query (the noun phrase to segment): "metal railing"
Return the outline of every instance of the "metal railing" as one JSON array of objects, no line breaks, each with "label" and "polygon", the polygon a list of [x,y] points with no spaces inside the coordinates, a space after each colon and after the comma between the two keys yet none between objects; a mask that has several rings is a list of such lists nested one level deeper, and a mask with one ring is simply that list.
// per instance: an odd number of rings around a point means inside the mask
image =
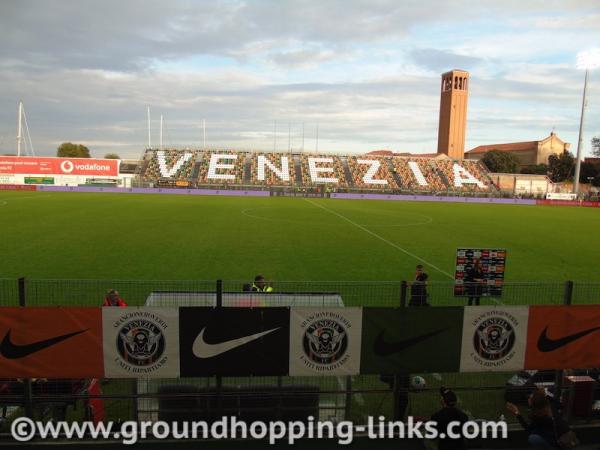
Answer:
[{"label": "metal railing", "polygon": [[[218,291],[229,295],[237,294],[241,299],[246,298],[241,294],[254,295],[244,290],[252,285],[252,280],[110,280],[28,279],[0,279],[0,306],[18,306],[21,300],[26,306],[100,306],[108,289],[116,289],[130,306],[143,306],[152,295],[157,296],[161,293],[178,293],[184,298],[200,293],[216,295]],[[311,296],[310,306],[319,306],[318,297],[324,294],[335,294],[341,298],[342,306],[397,307],[409,305],[412,297],[411,281],[273,281],[273,295],[291,294]],[[489,295],[484,287],[480,297],[480,304],[499,305],[550,305],[573,304],[600,304],[600,282],[555,281],[551,282],[505,282],[500,296]],[[427,284],[427,303],[432,306],[464,306],[468,304],[468,292],[456,295],[454,282],[434,281]],[[173,296],[172,306],[182,306],[177,296]],[[242,301],[239,306],[245,306]],[[170,306],[164,303],[160,306]]]}]

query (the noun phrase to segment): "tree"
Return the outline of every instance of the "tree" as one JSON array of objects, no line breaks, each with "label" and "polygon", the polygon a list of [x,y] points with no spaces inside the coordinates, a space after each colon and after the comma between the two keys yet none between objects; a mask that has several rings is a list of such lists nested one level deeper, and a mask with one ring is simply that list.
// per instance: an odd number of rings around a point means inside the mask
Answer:
[{"label": "tree", "polygon": [[562,182],[572,177],[574,169],[575,161],[574,156],[570,152],[566,151],[559,155],[555,154],[550,155],[548,159],[548,168],[551,181],[556,182]]},{"label": "tree", "polygon": [[115,153],[108,153],[104,155],[105,160],[106,159],[121,159],[119,155]]},{"label": "tree", "polygon": [[91,157],[89,149],[85,146],[80,144],[74,144],[70,142],[65,142],[60,145],[57,150],[57,157],[68,157],[87,158]]},{"label": "tree", "polygon": [[482,161],[491,172],[502,173],[518,173],[519,160],[518,157],[511,153],[497,150],[491,150],[484,155]]},{"label": "tree", "polygon": [[591,141],[592,149],[593,156],[600,157],[600,136],[595,136],[597,137],[593,137]]},{"label": "tree", "polygon": [[528,174],[547,175],[548,173],[548,165],[546,164],[539,164],[535,165],[532,165],[524,167],[520,170],[521,175],[522,174]]}]

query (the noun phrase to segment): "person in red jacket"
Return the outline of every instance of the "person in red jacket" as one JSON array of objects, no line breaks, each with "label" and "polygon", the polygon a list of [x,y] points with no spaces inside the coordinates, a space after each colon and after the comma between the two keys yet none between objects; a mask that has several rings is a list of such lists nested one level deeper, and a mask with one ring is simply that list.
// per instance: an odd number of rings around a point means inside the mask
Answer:
[{"label": "person in red jacket", "polygon": [[103,304],[103,306],[109,306],[126,307],[127,305],[123,299],[120,296],[119,292],[114,289],[112,289],[107,292]]}]

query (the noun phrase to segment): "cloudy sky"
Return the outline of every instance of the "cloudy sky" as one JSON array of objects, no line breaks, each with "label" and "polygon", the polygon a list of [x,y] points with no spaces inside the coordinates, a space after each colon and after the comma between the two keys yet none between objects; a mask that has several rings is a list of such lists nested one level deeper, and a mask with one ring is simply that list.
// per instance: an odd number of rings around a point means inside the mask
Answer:
[{"label": "cloudy sky", "polygon": [[[453,68],[467,69],[471,77],[466,148],[488,143],[534,140],[547,136],[552,129],[576,148],[584,73],[574,67],[576,52],[600,45],[600,4],[596,1],[429,1],[368,0],[319,1],[60,1],[0,0],[0,153],[14,152],[18,101],[23,99],[35,154],[52,155],[60,142],[71,141],[88,145],[96,157],[115,151],[123,157],[139,157],[147,143],[146,106],[151,106],[153,145],[159,142],[159,114],[165,115],[164,145],[180,147],[202,146],[202,120],[206,120],[207,146],[272,150],[277,126],[277,150],[284,150],[301,148],[304,123],[304,149],[315,150],[318,123],[320,151],[361,152],[382,148],[418,152],[436,151],[440,73]],[[591,75],[586,125],[586,154],[591,136],[600,134],[600,69]]]}]

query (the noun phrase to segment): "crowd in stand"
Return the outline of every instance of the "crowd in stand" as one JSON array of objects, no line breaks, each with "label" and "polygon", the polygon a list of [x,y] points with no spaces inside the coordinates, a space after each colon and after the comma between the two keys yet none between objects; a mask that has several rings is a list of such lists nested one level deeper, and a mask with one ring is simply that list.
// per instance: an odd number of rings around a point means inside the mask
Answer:
[{"label": "crowd in stand", "polygon": [[[246,154],[243,152],[225,150],[223,151],[208,151],[204,152],[200,161],[200,165],[198,179],[198,184],[219,184],[223,185],[238,184],[242,184],[244,180],[244,166]],[[216,163],[220,165],[232,165],[234,168],[228,169],[217,168],[214,174],[209,174],[210,162],[212,155],[231,155],[236,156],[236,159],[220,158]],[[233,175],[233,178],[220,178],[220,175]]]},{"label": "crowd in stand", "polygon": [[[352,182],[355,187],[375,189],[398,189],[398,184],[395,179],[393,173],[390,169],[390,162],[389,158],[366,156],[357,157],[355,156],[351,156],[347,158],[348,164],[352,178]],[[358,160],[371,160],[379,162],[379,168],[372,178],[374,180],[385,180],[386,184],[380,183],[370,183],[364,179],[371,167],[369,164],[359,163]]]},{"label": "crowd in stand", "polygon": [[[301,154],[301,162],[302,184],[305,186],[326,185],[330,187],[345,187],[349,185],[345,175],[343,164],[339,156],[318,154]],[[324,158],[328,160],[328,162],[321,162],[313,161],[314,165],[312,169],[308,158]],[[325,179],[323,178],[337,179],[337,182],[322,182],[314,181],[320,178]],[[333,170],[331,171],[324,172],[319,170],[321,168],[330,168]]]},{"label": "crowd in stand", "polygon": [[[276,153],[259,153],[261,154],[253,155],[251,165],[251,183],[256,185],[277,186],[290,186],[296,184],[295,163],[292,154]],[[288,165],[287,170],[288,180],[281,179],[281,177],[265,164],[264,167],[264,180],[259,179],[259,155],[265,157],[265,159],[279,170],[283,171],[285,168],[282,163],[282,157],[287,157]]]},{"label": "crowd in stand", "polygon": [[196,160],[197,152],[193,150],[185,150],[187,151],[169,149],[171,150],[148,150],[144,159],[148,162],[143,174],[143,180],[153,182],[162,178],[189,179],[192,177],[194,165]]}]

